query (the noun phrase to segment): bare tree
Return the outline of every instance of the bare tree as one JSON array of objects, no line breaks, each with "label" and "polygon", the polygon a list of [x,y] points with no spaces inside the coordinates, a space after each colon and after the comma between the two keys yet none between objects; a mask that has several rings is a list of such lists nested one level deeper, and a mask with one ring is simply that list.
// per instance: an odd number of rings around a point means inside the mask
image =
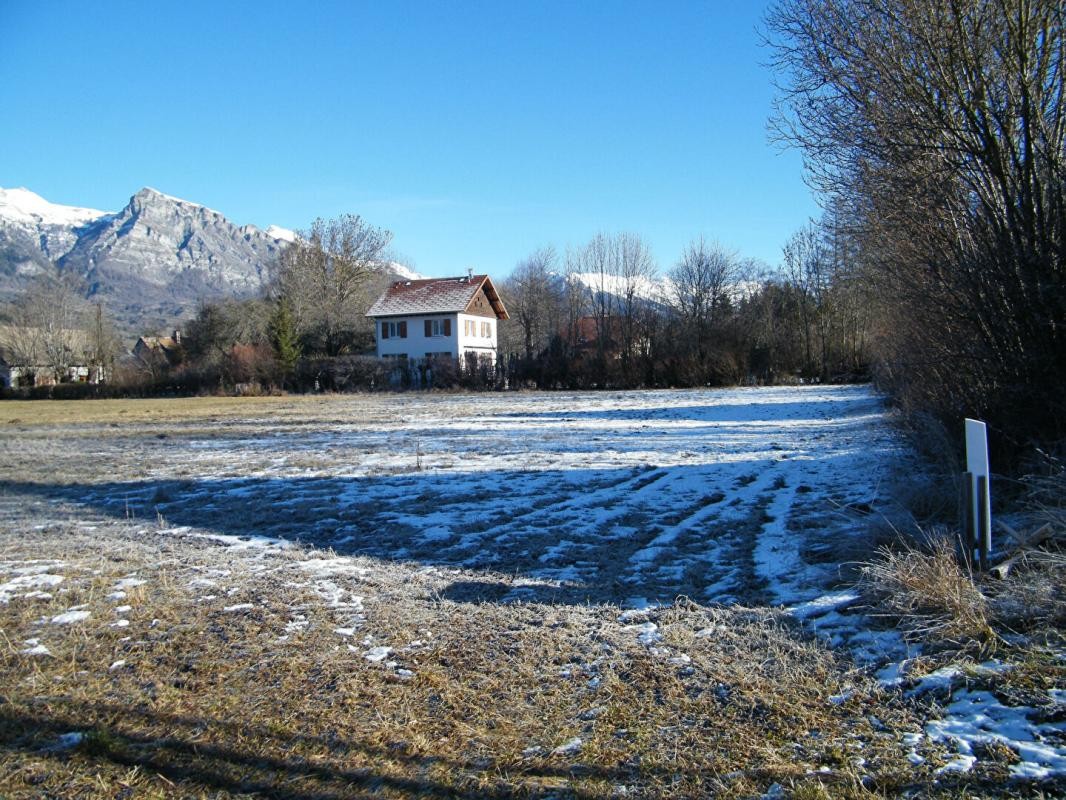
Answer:
[{"label": "bare tree", "polygon": [[597,365],[600,373],[598,377],[602,382],[606,371],[606,354],[611,344],[617,295],[617,279],[619,268],[619,262],[617,244],[610,236],[600,232],[588,242],[581,253],[582,271],[588,292],[588,305],[593,310],[596,326],[596,345]]},{"label": "bare tree", "polygon": [[[826,278],[828,273],[827,258],[821,239],[821,230],[811,221],[791,236],[784,246],[783,257],[785,278],[796,294],[798,301],[798,321],[804,344],[805,371],[813,371],[814,362],[813,343],[816,320],[821,316],[822,304],[828,289]],[[826,367],[823,347],[822,373]]]},{"label": "bare tree", "polygon": [[714,317],[727,303],[731,293],[735,289],[739,273],[739,263],[736,253],[727,250],[717,243],[708,243],[702,237],[687,245],[678,263],[669,273],[671,301],[683,319],[698,321],[702,323],[713,321]]},{"label": "bare tree", "polygon": [[71,367],[87,363],[89,358],[87,351],[87,303],[70,276],[44,272],[31,282],[10,308],[8,314],[10,322],[3,345],[10,358],[27,367],[46,368],[51,374],[51,380],[58,383],[69,378]]},{"label": "bare tree", "polygon": [[1066,8],[1060,0],[973,0],[782,0],[769,12],[768,30],[783,93],[776,122],[778,135],[804,150],[813,184],[834,201],[854,210],[864,275],[878,297],[878,341],[883,373],[906,402],[932,408],[946,416],[980,412],[1016,439],[1066,435],[1066,410],[1059,391],[1066,377],[1066,200]]},{"label": "bare tree", "polygon": [[336,356],[352,345],[360,331],[366,327],[364,315],[369,302],[366,287],[391,240],[391,233],[370,225],[354,214],[328,220],[316,219],[309,230],[300,232],[294,244],[282,251],[278,262],[274,292],[288,303],[296,328],[304,338],[313,339],[316,347],[330,356]]},{"label": "bare tree", "polygon": [[526,360],[531,362],[535,355],[547,347],[552,337],[561,331],[564,303],[564,283],[558,272],[558,255],[553,247],[547,246],[538,249],[518,263],[501,287],[506,297],[506,303],[510,314],[520,331],[521,343]]},{"label": "bare tree", "polygon": [[712,327],[729,304],[731,295],[736,289],[739,276],[739,263],[736,254],[726,250],[719,243],[707,243],[702,237],[687,245],[678,263],[668,274],[670,304],[679,318],[687,342],[700,369],[707,363]]},{"label": "bare tree", "polygon": [[108,376],[112,373],[116,359],[122,348],[121,339],[110,318],[104,311],[101,303],[95,303],[88,314],[86,351],[89,366],[97,371],[91,380],[111,380]]},{"label": "bare tree", "polygon": [[568,254],[569,283],[572,289],[583,287],[582,311],[591,316],[595,325],[595,382],[600,383],[608,378],[608,369],[616,356],[621,358],[622,374],[614,377],[631,382],[639,341],[640,313],[652,289],[657,269],[648,247],[640,237],[631,233],[612,235],[600,232],[579,250]]},{"label": "bare tree", "polygon": [[617,291],[620,295],[621,338],[623,368],[627,382],[632,382],[636,359],[641,338],[641,329],[644,316],[641,312],[648,306],[651,296],[656,290],[654,280],[657,275],[657,268],[648,246],[637,234],[624,233],[617,237],[617,270],[619,279]]},{"label": "bare tree", "polygon": [[582,250],[568,248],[565,257],[565,295],[567,330],[567,348],[572,353],[578,344],[579,328],[580,320],[590,311],[589,300],[589,293],[583,281],[584,254]]}]

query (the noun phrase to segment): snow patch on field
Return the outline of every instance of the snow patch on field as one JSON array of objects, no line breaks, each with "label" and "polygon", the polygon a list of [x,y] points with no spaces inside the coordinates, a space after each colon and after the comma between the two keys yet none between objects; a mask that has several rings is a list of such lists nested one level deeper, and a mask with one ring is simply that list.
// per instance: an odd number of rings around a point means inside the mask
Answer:
[{"label": "snow patch on field", "polygon": [[46,573],[28,574],[21,575],[0,585],[0,603],[8,603],[13,597],[24,596],[33,593],[40,597],[40,591],[34,592],[43,588],[54,588],[64,581],[64,576]]},{"label": "snow patch on field", "polygon": [[991,692],[962,690],[954,695],[951,702],[945,709],[945,718],[928,723],[926,728],[927,736],[933,741],[949,741],[957,747],[958,756],[941,770],[968,772],[975,762],[974,746],[997,743],[1008,747],[1018,755],[1019,761],[1010,767],[1011,775],[1021,778],[1040,779],[1066,774],[1066,748],[1061,744],[1066,733],[1066,723],[1056,722],[1037,724],[1028,718],[1036,712],[1031,708],[1005,706]]},{"label": "snow patch on field", "polygon": [[1018,761],[1009,767],[1013,777],[1041,780],[1066,774],[1066,721],[1034,722],[1031,718],[1040,715],[1059,721],[1066,715],[1065,699],[1053,690],[1047,697],[1055,709],[1050,712],[1028,706],[1007,706],[990,692],[964,688],[968,678],[993,678],[1011,670],[1012,664],[992,660],[978,665],[949,664],[922,675],[911,675],[912,659],[899,659],[902,642],[897,631],[870,631],[871,620],[861,613],[840,613],[859,599],[854,593],[847,591],[828,594],[788,610],[815,631],[831,631],[831,643],[851,650],[857,661],[878,666],[876,677],[887,690],[898,691],[907,699],[937,697],[940,717],[929,722],[923,733],[907,734],[900,743],[909,750],[908,759],[917,766],[926,760],[916,751],[923,740],[953,745],[957,752],[955,757],[939,769],[940,773],[968,773],[978,761],[974,748],[995,743],[1008,748],[1017,755]]},{"label": "snow patch on field", "polygon": [[89,611],[82,609],[74,609],[51,617],[51,623],[59,625],[69,625],[78,623],[87,619],[92,615]]},{"label": "snow patch on field", "polygon": [[[271,420],[249,420],[168,440],[166,460],[137,455],[138,480],[55,490],[57,495],[117,519],[163,517],[179,524],[143,530],[153,535],[185,538],[229,553],[235,572],[207,569],[185,579],[193,600],[232,614],[270,607],[237,600],[264,597],[259,591],[242,594],[242,580],[271,580],[304,593],[277,621],[277,639],[297,642],[312,622],[338,638],[335,646],[408,678],[414,673],[391,659],[408,651],[361,638],[373,626],[375,562],[402,563],[412,576],[463,572],[444,592],[447,602],[611,603],[629,609],[618,618],[635,645],[683,670],[693,668],[690,655],[665,645],[653,610],[685,595],[699,602],[779,606],[819,639],[845,651],[906,703],[935,696],[943,715],[902,744],[919,764],[922,744],[948,742],[959,752],[945,770],[970,770],[982,744],[997,741],[1020,755],[1012,773],[1036,778],[1065,774],[1062,723],[1062,712],[1043,716],[968,687],[959,667],[911,676],[913,649],[893,630],[879,630],[860,608],[856,592],[840,588],[842,563],[865,554],[866,514],[879,510],[887,478],[910,457],[885,419],[881,399],[868,388],[812,386],[721,390],[389,397],[389,413],[368,418],[339,413],[330,421],[289,427]],[[62,562],[0,562],[0,603],[46,598],[70,577]],[[115,582],[107,599],[118,603],[145,580],[132,574]],[[90,619],[87,609],[71,609],[50,619],[60,626]],[[18,650],[29,657],[51,653],[35,638]],[[50,637],[81,635],[77,628],[45,628]],[[100,627],[123,624],[109,610]],[[711,626],[695,634],[701,638],[721,634]],[[847,690],[829,700],[846,705]],[[312,615],[323,608],[329,611],[326,622]]]},{"label": "snow patch on field", "polygon": [[39,639],[34,638],[23,641],[27,647],[19,651],[22,655],[38,656],[51,656],[52,654],[46,646],[40,643]]}]

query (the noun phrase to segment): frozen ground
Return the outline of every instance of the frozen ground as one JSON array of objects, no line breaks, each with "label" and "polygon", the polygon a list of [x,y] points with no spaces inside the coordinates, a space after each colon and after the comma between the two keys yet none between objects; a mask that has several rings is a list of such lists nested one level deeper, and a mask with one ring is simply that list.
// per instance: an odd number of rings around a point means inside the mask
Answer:
[{"label": "frozen ground", "polygon": [[[385,397],[369,415],[361,402],[322,425],[247,421],[191,430],[167,429],[154,438],[103,430],[86,480],[70,475],[63,486],[29,480],[17,488],[86,504],[113,515],[166,520],[169,526],[188,526],[210,536],[265,537],[397,561],[482,569],[523,578],[529,585],[508,588],[506,599],[556,599],[641,605],[670,602],[682,594],[700,602],[789,603],[815,598],[841,579],[841,565],[865,554],[868,543],[865,516],[884,502],[883,482],[906,455],[884,420],[880,401],[867,388],[811,387],[635,393]],[[501,590],[488,582],[467,589],[498,601]]]},{"label": "frozen ground", "polygon": [[[858,596],[848,587],[854,561],[871,555],[871,519],[889,511],[892,481],[918,467],[885,418],[882,400],[865,387],[794,387],[589,394],[411,395],[332,399],[320,409],[260,418],[16,428],[0,440],[5,468],[0,518],[8,532],[50,526],[49,508],[82,516],[84,532],[119,525],[158,537],[220,546],[261,580],[305,588],[332,614],[337,640],[369,662],[386,664],[401,678],[411,677],[401,642],[378,641],[364,631],[374,608],[374,565],[407,571],[411,587],[454,602],[612,604],[631,609],[618,618],[651,653],[684,664],[689,655],[661,646],[653,606],[671,604],[681,595],[703,604],[784,605],[798,622],[878,675],[885,689],[921,695],[932,689],[947,711],[903,743],[917,767],[935,742],[959,752],[944,770],[967,771],[974,764],[974,748],[1000,741],[1020,755],[1010,774],[1040,779],[1065,772],[1061,690],[1051,693],[1037,722],[1025,706],[1006,706],[991,694],[966,688],[974,669],[997,670],[997,663],[960,670],[928,686],[915,655],[893,631],[878,630],[854,609]],[[0,604],[19,597],[52,599],[71,575],[62,560],[0,563]],[[188,589],[232,616],[256,611],[266,587],[233,586],[227,569],[214,563],[188,582]],[[100,620],[85,607],[74,605],[40,621],[48,635],[93,623],[124,628],[139,576],[131,575],[111,587],[112,618]],[[295,607],[279,638],[295,635],[309,624],[306,607]],[[47,655],[49,640],[34,633],[19,645],[26,656]],[[327,558],[299,555],[308,547],[333,549]]]}]

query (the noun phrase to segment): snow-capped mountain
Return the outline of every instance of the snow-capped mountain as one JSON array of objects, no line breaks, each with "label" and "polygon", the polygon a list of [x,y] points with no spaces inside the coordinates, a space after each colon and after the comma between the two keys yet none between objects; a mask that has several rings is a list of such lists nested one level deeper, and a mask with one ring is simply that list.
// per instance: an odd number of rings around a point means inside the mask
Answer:
[{"label": "snow-capped mountain", "polygon": [[[623,298],[631,292],[637,301],[663,305],[668,302],[674,287],[666,277],[639,277],[628,279],[622,276],[590,272],[588,273],[569,273],[569,279],[579,285],[592,299],[600,294],[611,295],[617,298]],[[568,276],[560,276],[561,280],[566,280]]]},{"label": "snow-capped mountain", "polygon": [[140,294],[157,288],[160,299],[183,301],[226,295],[241,295],[255,292],[263,285],[268,267],[286,243],[251,225],[237,227],[218,212],[201,205],[175,198],[150,188],[145,188],[136,193],[122,211],[98,219],[81,229],[74,246],[56,262],[60,268],[83,277],[97,294],[129,295],[125,288],[134,287]]},{"label": "snow-capped mountain", "polygon": [[291,243],[295,241],[296,237],[296,233],[292,230],[275,225],[269,225],[266,230],[267,235],[279,240]]},{"label": "snow-capped mountain", "polygon": [[76,227],[81,226],[110,213],[93,209],[73,207],[50,203],[35,193],[25,188],[9,189],[0,188],[0,217],[29,226],[63,226]]},{"label": "snow-capped mountain", "polygon": [[34,273],[50,262],[54,262],[67,253],[77,241],[79,232],[92,223],[107,216],[110,212],[53,204],[26,188],[0,189],[0,272],[10,275]]},{"label": "snow-capped mountain", "polygon": [[[57,268],[82,280],[90,297],[103,303],[122,328],[131,333],[151,329],[164,329],[194,314],[200,303],[227,297],[248,296],[260,291],[279,252],[299,238],[296,232],[273,224],[263,230],[253,225],[237,226],[216,210],[145,187],[136,193],[120,211],[112,212],[54,204],[27,189],[0,189],[0,300],[11,300],[40,270]],[[381,266],[383,278],[412,280],[423,277],[402,265],[390,262]]]},{"label": "snow-capped mountain", "polygon": [[252,225],[236,226],[215,210],[147,188],[138,191],[121,211],[111,212],[53,204],[28,189],[0,189],[0,295],[10,299],[36,272],[54,266],[83,280],[91,296],[103,302],[122,326],[130,329],[165,325],[192,313],[200,302],[221,297],[250,295],[262,287],[269,264],[294,237],[293,232],[273,226],[265,232]]},{"label": "snow-capped mountain", "polygon": [[[12,300],[33,276],[43,270],[57,268],[80,278],[90,297],[103,303],[118,323],[130,334],[147,329],[164,329],[192,315],[202,301],[252,295],[262,288],[271,264],[282,249],[297,240],[296,232],[273,224],[262,230],[253,225],[236,226],[218,211],[147,188],[139,190],[120,211],[112,212],[53,204],[26,188],[0,189],[0,300]],[[382,274],[388,278],[412,279],[422,277],[399,264],[382,264]]]}]

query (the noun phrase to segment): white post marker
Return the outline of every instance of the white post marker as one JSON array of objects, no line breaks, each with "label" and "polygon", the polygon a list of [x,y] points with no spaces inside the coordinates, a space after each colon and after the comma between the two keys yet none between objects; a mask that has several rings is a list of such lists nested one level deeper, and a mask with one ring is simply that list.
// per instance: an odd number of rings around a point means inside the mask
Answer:
[{"label": "white post marker", "polygon": [[[972,541],[978,542],[982,536],[985,553],[991,553],[991,514],[990,491],[990,474],[986,424],[981,421],[965,418],[965,436],[967,471],[971,474],[973,483],[973,505],[971,512],[975,534]],[[978,480],[982,475],[985,479],[984,483],[987,489],[983,494],[978,491]],[[981,521],[986,521],[982,531]],[[983,502],[984,508],[980,508]]]}]

